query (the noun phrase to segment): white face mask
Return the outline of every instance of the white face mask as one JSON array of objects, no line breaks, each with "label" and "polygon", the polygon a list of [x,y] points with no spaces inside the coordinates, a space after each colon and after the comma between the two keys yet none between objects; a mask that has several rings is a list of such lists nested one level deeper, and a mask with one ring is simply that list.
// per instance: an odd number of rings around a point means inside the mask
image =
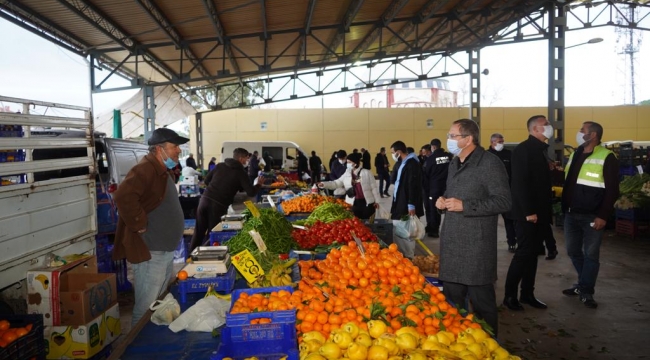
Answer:
[{"label": "white face mask", "polygon": [[576,135],[576,141],[578,145],[578,146],[582,146],[587,141],[584,138],[585,134],[578,132]]},{"label": "white face mask", "polygon": [[453,139],[447,139],[447,148],[449,151],[451,153],[456,156],[458,156],[461,152],[462,150],[463,149],[458,147],[458,141]]},{"label": "white face mask", "polygon": [[554,132],[554,130],[552,126],[550,125],[545,125],[544,128],[543,135],[548,139],[549,139],[553,136]]},{"label": "white face mask", "polygon": [[393,159],[393,160],[397,162],[399,159],[400,158],[398,154],[396,153],[392,153],[391,155]]},{"label": "white face mask", "polygon": [[338,160],[340,164],[345,165],[346,164],[346,160],[339,160],[341,159]]},{"label": "white face mask", "polygon": [[499,152],[503,150],[504,146],[505,145],[501,143],[497,143],[494,148],[497,152]]},{"label": "white face mask", "polygon": [[347,169],[352,169],[354,168],[354,164],[352,163],[347,163]]}]

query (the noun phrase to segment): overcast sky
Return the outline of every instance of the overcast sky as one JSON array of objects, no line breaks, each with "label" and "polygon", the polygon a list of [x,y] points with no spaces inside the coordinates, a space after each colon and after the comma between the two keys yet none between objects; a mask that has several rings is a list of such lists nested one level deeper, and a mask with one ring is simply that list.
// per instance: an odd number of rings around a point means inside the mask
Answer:
[{"label": "overcast sky", "polygon": [[[86,60],[0,18],[0,30],[3,40],[0,56],[0,95],[65,103],[86,106],[90,105],[88,66]],[[582,43],[592,38],[604,38],[603,42],[566,49],[566,106],[595,106],[620,105],[630,101],[625,78],[626,63],[620,54],[621,45],[617,43],[617,35],[613,27],[566,32],[566,46]],[[481,67],[489,69],[489,75],[482,77],[483,106],[547,106],[547,41],[542,41],[486,47],[481,52]],[[641,44],[636,63],[636,103],[650,98],[650,67],[644,64],[650,63],[650,38]],[[331,107],[348,106],[351,93],[346,93],[317,98],[290,101],[273,104],[275,108]],[[132,90],[92,95],[95,114],[113,109],[137,92]],[[463,90],[463,84],[469,81],[468,76],[449,77],[453,90]],[[104,86],[122,86],[127,83],[115,77]],[[105,76],[106,72],[97,72],[98,76]],[[460,104],[467,100],[459,99]]]}]

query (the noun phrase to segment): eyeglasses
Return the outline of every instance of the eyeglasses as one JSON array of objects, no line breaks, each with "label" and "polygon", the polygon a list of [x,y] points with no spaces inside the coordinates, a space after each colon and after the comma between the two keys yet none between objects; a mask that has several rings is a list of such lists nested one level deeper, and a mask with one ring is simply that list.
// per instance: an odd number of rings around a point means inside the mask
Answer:
[{"label": "eyeglasses", "polygon": [[457,137],[461,137],[463,138],[468,136],[470,135],[456,134],[447,134],[447,138],[449,139],[453,139]]}]

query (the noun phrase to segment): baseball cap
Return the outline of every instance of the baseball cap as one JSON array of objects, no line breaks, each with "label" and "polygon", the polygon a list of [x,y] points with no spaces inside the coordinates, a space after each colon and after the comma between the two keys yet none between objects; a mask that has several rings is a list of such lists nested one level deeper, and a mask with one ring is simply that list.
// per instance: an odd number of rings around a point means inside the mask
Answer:
[{"label": "baseball cap", "polygon": [[190,140],[184,137],[179,136],[176,132],[170,129],[164,128],[157,128],[152,134],[148,141],[148,145],[156,145],[161,144],[167,142],[172,143],[178,145],[186,143]]}]

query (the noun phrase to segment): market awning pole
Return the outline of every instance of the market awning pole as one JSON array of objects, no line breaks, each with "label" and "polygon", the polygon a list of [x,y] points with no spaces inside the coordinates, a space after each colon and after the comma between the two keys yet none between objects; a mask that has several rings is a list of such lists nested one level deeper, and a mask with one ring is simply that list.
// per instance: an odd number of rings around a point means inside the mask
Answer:
[{"label": "market awning pole", "polygon": [[117,109],[115,109],[113,115],[113,123],[114,127],[113,128],[113,137],[119,139],[123,138],[122,137],[122,129],[121,114],[121,110]]}]

